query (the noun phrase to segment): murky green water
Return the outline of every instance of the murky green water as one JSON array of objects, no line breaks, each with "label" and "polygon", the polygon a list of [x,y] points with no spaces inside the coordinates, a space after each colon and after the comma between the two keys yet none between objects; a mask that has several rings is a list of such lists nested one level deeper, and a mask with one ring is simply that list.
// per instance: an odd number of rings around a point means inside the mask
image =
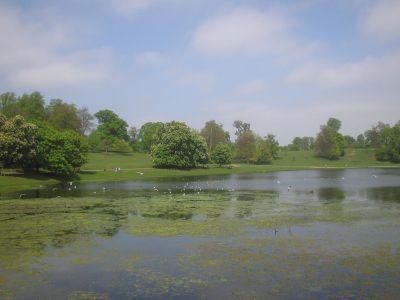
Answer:
[{"label": "murky green water", "polygon": [[163,299],[168,298],[247,299],[252,298],[305,299],[397,299],[400,291],[400,170],[323,170],[317,171],[282,172],[274,174],[240,175],[173,181],[83,184],[75,183],[27,191],[17,194],[1,194],[0,205],[0,299]]}]

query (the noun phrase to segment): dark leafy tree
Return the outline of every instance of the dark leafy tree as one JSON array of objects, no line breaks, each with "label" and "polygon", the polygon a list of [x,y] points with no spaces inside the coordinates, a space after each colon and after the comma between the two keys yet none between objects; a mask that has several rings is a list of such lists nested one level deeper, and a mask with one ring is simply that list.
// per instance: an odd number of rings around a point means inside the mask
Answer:
[{"label": "dark leafy tree", "polygon": [[47,122],[52,126],[57,129],[62,130],[72,130],[79,133],[80,132],[81,124],[78,113],[78,111],[75,106],[76,105],[66,103],[60,99],[52,99],[49,104],[46,108]]},{"label": "dark leafy tree", "polygon": [[44,123],[39,123],[38,126],[39,129],[38,134],[38,146],[37,167],[50,171],[50,172],[64,176],[70,176],[76,173],[79,169],[87,160],[87,154],[88,148],[84,139],[78,134],[72,131],[60,131],[47,125]]},{"label": "dark leafy tree", "polygon": [[235,157],[240,160],[243,160],[249,162],[253,157],[255,151],[256,145],[256,139],[254,133],[250,130],[245,130],[240,133],[237,137],[236,141],[235,142],[235,148],[236,152]]},{"label": "dark leafy tree", "polygon": [[333,160],[339,158],[344,155],[345,143],[344,137],[338,131],[340,128],[341,122],[334,118],[330,118],[326,125],[321,125],[321,130],[316,139],[315,144],[315,152],[317,156]]},{"label": "dark leafy tree", "polygon": [[101,110],[95,114],[96,119],[97,118],[99,125],[97,129],[101,134],[108,137],[112,137],[123,140],[128,141],[129,137],[127,132],[128,124],[116,114],[110,110]]},{"label": "dark leafy tree", "polygon": [[231,146],[225,143],[220,143],[214,147],[214,149],[211,154],[211,159],[212,161],[220,166],[224,165],[228,165],[231,164],[232,160],[232,151]]},{"label": "dark leafy tree", "polygon": [[238,136],[242,133],[250,130],[250,124],[248,123],[243,122],[239,120],[235,120],[237,121],[234,121],[233,125],[236,129],[235,135]]},{"label": "dark leafy tree", "polygon": [[159,138],[157,144],[153,145],[151,153],[155,167],[166,168],[177,168],[188,169],[207,164],[209,160],[207,149],[207,145],[203,137],[202,137],[196,132],[188,127],[185,123],[173,121],[174,122],[166,123],[159,131]]},{"label": "dark leafy tree", "polygon": [[391,127],[386,127],[381,130],[380,129],[379,142],[380,147],[376,149],[375,156],[377,160],[384,161],[390,161],[396,163],[400,163],[400,124],[396,124],[395,126]]}]

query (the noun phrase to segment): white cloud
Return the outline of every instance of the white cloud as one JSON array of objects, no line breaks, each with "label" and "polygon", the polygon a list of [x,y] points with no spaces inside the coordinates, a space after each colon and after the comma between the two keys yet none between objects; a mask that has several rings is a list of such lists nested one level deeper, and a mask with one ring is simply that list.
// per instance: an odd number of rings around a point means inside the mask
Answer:
[{"label": "white cloud", "polygon": [[82,84],[95,82],[106,78],[111,57],[110,51],[105,49],[77,50],[68,50],[79,46],[82,37],[75,32],[81,32],[85,29],[77,30],[76,24],[68,23],[63,20],[58,22],[46,13],[33,16],[15,7],[0,5],[0,43],[0,74],[14,86],[33,88]]},{"label": "white cloud", "polygon": [[236,89],[236,94],[240,95],[247,96],[258,94],[265,92],[267,89],[267,84],[262,80],[255,80],[248,82],[240,86]]},{"label": "white cloud", "polygon": [[167,55],[156,51],[149,51],[147,52],[146,52],[135,54],[134,58],[136,63],[142,66],[160,67],[168,62],[168,58]]},{"label": "white cloud", "polygon": [[342,64],[310,63],[294,71],[287,76],[287,81],[293,83],[316,85],[323,87],[353,87],[376,88],[400,87],[400,53],[388,55],[378,58],[368,57],[361,61]]},{"label": "white cloud", "polygon": [[173,73],[177,73],[175,75],[176,80],[175,80],[179,85],[188,86],[192,86],[200,89],[205,91],[209,90],[214,86],[216,82],[216,78],[214,74],[210,72],[204,71],[173,71]]},{"label": "white cloud", "polygon": [[111,4],[113,8],[116,12],[128,17],[130,17],[134,16],[140,12],[144,10],[145,10],[153,5],[155,1],[153,0],[111,0]]},{"label": "white cloud", "polygon": [[315,49],[316,44],[306,43],[295,37],[291,32],[292,23],[290,19],[279,12],[274,10],[267,11],[263,11],[250,8],[237,8],[232,11],[217,16],[207,21],[197,29],[193,38],[192,44],[195,49],[205,54],[213,55],[232,54],[254,54],[261,53],[284,54],[290,53],[294,56],[301,54],[307,53]]},{"label": "white cloud", "polygon": [[171,9],[171,5],[180,5],[178,6],[189,5],[199,3],[201,3],[206,0],[199,1],[197,0],[100,0],[107,5],[111,5],[111,8],[117,13],[128,18],[132,18],[145,11],[149,9],[162,6],[166,6]]},{"label": "white cloud", "polygon": [[400,0],[381,0],[379,1],[375,1],[373,6],[368,10],[364,20],[363,19],[362,28],[365,33],[380,40],[386,40],[391,39],[400,38]]}]

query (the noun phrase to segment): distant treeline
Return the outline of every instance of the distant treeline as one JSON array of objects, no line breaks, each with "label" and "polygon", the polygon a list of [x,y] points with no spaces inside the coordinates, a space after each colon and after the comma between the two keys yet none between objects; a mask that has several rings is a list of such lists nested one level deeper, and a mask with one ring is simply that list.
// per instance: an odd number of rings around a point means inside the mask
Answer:
[{"label": "distant treeline", "polygon": [[398,123],[392,127],[382,122],[356,137],[344,136],[340,133],[341,121],[331,117],[326,124],[321,126],[321,130],[316,137],[295,137],[289,146],[280,147],[273,133],[262,136],[253,131],[249,123],[238,120],[233,123],[235,130],[234,142],[222,125],[213,120],[206,122],[204,127],[199,131],[193,130],[183,123],[174,121],[169,123],[151,122],[143,124],[140,128],[129,127],[128,123],[111,110],[101,110],[92,115],[86,107],[79,108],[60,99],[51,99],[47,105],[39,91],[19,96],[9,92],[0,95],[0,163],[5,167],[23,168],[26,172],[44,170],[65,176],[75,174],[85,162],[87,151],[146,152],[152,154],[155,167],[189,168],[206,165],[212,162],[222,165],[230,164],[232,160],[258,164],[268,164],[279,157],[279,150],[283,148],[294,151],[299,150],[315,151],[316,155],[329,159],[339,159],[348,147],[370,147],[376,149],[376,159],[400,162],[400,124]]}]

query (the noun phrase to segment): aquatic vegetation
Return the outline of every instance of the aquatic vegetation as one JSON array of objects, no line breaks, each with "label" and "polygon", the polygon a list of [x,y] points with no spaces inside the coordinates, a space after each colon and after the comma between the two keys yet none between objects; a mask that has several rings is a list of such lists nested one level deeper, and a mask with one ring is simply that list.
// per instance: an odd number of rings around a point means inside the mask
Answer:
[{"label": "aquatic vegetation", "polygon": [[239,299],[246,297],[283,297],[325,298],[328,294],[338,298],[394,297],[398,291],[400,263],[400,237],[398,231],[400,224],[400,208],[397,199],[399,189],[385,188],[361,190],[357,194],[330,190],[314,193],[298,191],[281,194],[275,191],[221,190],[152,191],[144,190],[126,194],[111,191],[91,196],[4,200],[0,200],[0,299],[22,297],[36,291],[40,296],[43,291],[51,290],[54,296],[83,299],[157,298],[192,297],[215,298],[223,295]]}]

